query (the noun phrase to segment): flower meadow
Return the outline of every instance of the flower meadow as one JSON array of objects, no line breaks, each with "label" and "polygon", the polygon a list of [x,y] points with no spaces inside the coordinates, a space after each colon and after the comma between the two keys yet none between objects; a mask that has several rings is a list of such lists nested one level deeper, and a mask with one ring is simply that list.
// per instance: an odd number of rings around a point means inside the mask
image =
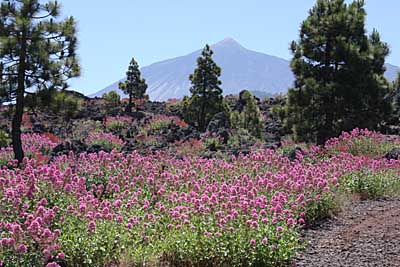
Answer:
[{"label": "flower meadow", "polygon": [[400,161],[384,159],[375,155],[354,153],[335,147],[355,143],[351,140],[367,136],[368,142],[379,144],[385,138],[376,133],[354,131],[329,142],[326,149],[314,147],[297,154],[297,160],[291,161],[272,150],[260,150],[247,155],[233,156],[222,159],[207,159],[191,156],[177,158],[165,152],[160,152],[144,156],[137,153],[124,154],[117,151],[75,155],[71,153],[55,158],[49,163],[38,162],[36,158],[26,158],[19,169],[12,165],[4,165],[0,170],[0,266],[165,266],[287,266],[301,246],[299,230],[303,227],[327,216],[335,207],[335,199],[338,192],[361,193],[374,197],[399,193],[394,190],[399,188]]}]

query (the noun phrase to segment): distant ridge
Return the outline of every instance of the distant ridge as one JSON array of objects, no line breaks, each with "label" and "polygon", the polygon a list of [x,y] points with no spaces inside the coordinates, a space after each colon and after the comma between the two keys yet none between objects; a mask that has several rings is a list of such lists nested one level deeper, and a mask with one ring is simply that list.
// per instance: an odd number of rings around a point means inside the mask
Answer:
[{"label": "distant ridge", "polygon": [[[256,92],[260,95],[273,95],[279,93],[286,92],[289,87],[293,86],[294,77],[290,68],[290,62],[285,59],[246,49],[232,38],[226,38],[210,47],[214,52],[213,58],[222,69],[222,73],[221,77],[224,94],[236,94],[245,88]],[[189,95],[190,82],[188,78],[196,66],[196,59],[201,53],[201,49],[187,55],[158,62],[145,67],[141,68],[142,75],[146,80],[148,87],[147,92],[152,100],[164,101],[171,98],[181,98],[185,95]],[[118,84],[122,79],[91,95],[91,97],[100,96],[104,93],[115,89],[121,96],[125,95],[118,88]],[[386,75],[388,79],[394,80],[400,68],[387,63],[387,68]]]}]

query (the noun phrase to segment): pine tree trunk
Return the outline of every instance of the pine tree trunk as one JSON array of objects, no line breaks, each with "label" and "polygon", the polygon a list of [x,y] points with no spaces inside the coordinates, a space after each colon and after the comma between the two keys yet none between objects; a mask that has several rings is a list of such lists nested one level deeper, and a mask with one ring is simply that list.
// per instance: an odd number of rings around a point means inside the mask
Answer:
[{"label": "pine tree trunk", "polygon": [[132,110],[132,94],[129,94],[129,100],[128,105],[126,110],[129,114]]},{"label": "pine tree trunk", "polygon": [[202,132],[204,132],[206,127],[205,124],[206,120],[205,115],[206,108],[207,94],[206,90],[207,86],[203,78],[202,85],[202,102],[200,114],[199,126],[199,130]]},{"label": "pine tree trunk", "polygon": [[12,122],[12,142],[14,155],[16,160],[18,160],[18,163],[21,163],[24,157],[24,153],[22,145],[21,136],[21,127],[23,115],[24,107],[25,76],[26,62],[26,35],[23,31],[21,42],[21,50],[18,69],[17,92],[15,110],[14,116]]},{"label": "pine tree trunk", "polygon": [[20,163],[21,163],[24,157],[24,152],[22,147],[21,134],[21,125],[23,116],[24,100],[24,89],[21,90],[20,86],[18,86],[17,93],[16,103],[14,116],[12,122],[12,141],[15,158]]},{"label": "pine tree trunk", "polygon": [[206,123],[205,112],[206,106],[206,102],[203,98],[202,104],[200,116],[199,127],[200,131],[203,132],[207,129],[204,128],[206,128],[205,123]]},{"label": "pine tree trunk", "polygon": [[317,136],[317,145],[324,145],[327,140],[333,136],[334,136],[333,121],[333,114],[331,113],[327,113],[326,116],[326,120],[324,126],[320,129],[319,130]]}]

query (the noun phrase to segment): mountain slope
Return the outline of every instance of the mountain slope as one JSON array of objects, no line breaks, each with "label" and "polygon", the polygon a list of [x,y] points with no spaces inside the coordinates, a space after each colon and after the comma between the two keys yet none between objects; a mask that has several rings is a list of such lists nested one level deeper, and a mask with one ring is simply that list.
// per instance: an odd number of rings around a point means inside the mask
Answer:
[{"label": "mountain slope", "polygon": [[[289,66],[290,61],[277,57],[249,50],[245,48],[231,38],[227,38],[211,46],[214,53],[213,57],[217,64],[221,67],[222,71],[221,77],[224,94],[236,94],[244,89],[261,92],[269,95],[287,91],[293,84],[294,77]],[[173,98],[180,98],[185,95],[189,95],[190,82],[188,78],[194,70],[196,66],[196,59],[201,55],[201,49],[187,55],[163,61],[141,68],[142,75],[146,80],[148,87],[147,92],[152,100],[157,100],[161,101]],[[100,96],[104,93],[113,90],[117,90],[122,96],[123,94],[118,88],[118,81],[90,96]],[[388,64],[387,77],[393,80],[400,68]]]},{"label": "mountain slope", "polygon": [[387,67],[385,74],[386,78],[390,80],[390,81],[394,81],[397,77],[397,76],[400,71],[400,67],[395,66],[390,64],[386,64],[386,69]]}]

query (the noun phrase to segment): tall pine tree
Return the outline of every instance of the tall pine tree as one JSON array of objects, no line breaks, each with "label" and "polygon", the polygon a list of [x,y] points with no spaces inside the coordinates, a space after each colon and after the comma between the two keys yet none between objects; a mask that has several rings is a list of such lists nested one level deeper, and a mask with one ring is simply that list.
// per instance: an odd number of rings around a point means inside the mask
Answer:
[{"label": "tall pine tree", "polygon": [[144,98],[147,87],[147,85],[145,81],[145,79],[141,78],[141,75],[138,64],[135,60],[136,59],[132,58],[130,64],[126,73],[127,77],[126,81],[124,82],[119,83],[119,87],[124,93],[129,95],[129,102],[128,104],[127,111],[130,112],[132,107],[132,102],[133,98],[136,99],[140,99]]},{"label": "tall pine tree", "polygon": [[221,69],[212,59],[213,52],[208,45],[206,45],[197,61],[197,67],[189,77],[192,84],[190,91],[192,95],[185,105],[184,110],[186,120],[197,126],[200,131],[205,131],[209,122],[215,114],[225,110],[223,102],[222,89],[220,88],[221,82],[218,77],[221,75]]},{"label": "tall pine tree", "polygon": [[7,100],[15,101],[15,111],[12,122],[12,141],[15,157],[20,163],[24,156],[21,140],[21,125],[24,108],[25,93],[27,89],[34,89],[47,90],[61,88],[65,88],[67,79],[79,75],[79,67],[75,53],[77,42],[75,35],[75,20],[71,17],[57,23],[60,12],[60,5],[54,0],[42,5],[38,0],[9,0],[1,2],[0,11],[0,86],[0,90]]},{"label": "tall pine tree", "polygon": [[294,88],[289,90],[288,99],[288,124],[293,126],[293,130],[298,140],[316,142],[321,145],[329,138],[356,127],[373,129],[390,111],[390,104],[384,99],[389,89],[388,81],[383,76],[385,69],[384,65],[385,59],[389,52],[388,46],[380,40],[379,34],[375,29],[369,37],[365,29],[365,18],[364,1],[356,1],[347,5],[344,0],[318,0],[314,7],[310,10],[308,18],[301,24],[300,39],[292,43],[291,47],[294,57],[290,63],[296,79]]}]

